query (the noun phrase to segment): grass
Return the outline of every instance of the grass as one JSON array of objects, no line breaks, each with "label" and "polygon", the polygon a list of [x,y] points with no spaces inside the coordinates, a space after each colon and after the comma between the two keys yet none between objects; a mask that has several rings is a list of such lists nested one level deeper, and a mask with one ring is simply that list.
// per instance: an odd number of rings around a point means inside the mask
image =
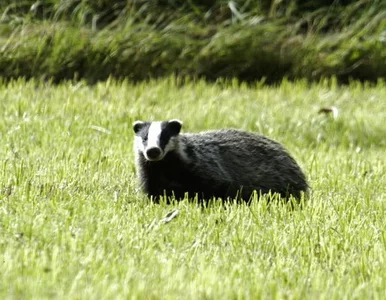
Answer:
[{"label": "grass", "polygon": [[[73,298],[95,299],[124,298],[188,298],[260,298],[379,299],[384,296],[386,277],[386,220],[385,136],[386,86],[383,82],[371,86],[353,82],[347,86],[337,86],[335,79],[312,84],[303,81],[292,83],[284,80],[280,85],[268,87],[261,84],[250,86],[235,81],[221,81],[210,84],[197,80],[171,78],[135,84],[110,80],[90,87],[82,82],[53,85],[48,82],[18,80],[0,84],[0,228],[0,298],[16,299]],[[249,206],[216,202],[204,209],[187,200],[170,205],[151,203],[136,189],[132,148],[133,135],[130,123],[137,119],[165,119],[177,117],[183,120],[185,131],[232,127],[261,132],[285,144],[303,167],[313,189],[303,208],[291,208],[285,203],[255,201]],[[318,113],[319,108],[331,105],[338,107],[341,115],[336,119]],[[162,222],[163,216],[177,208],[180,215],[168,223]]]},{"label": "grass", "polygon": [[110,76],[117,79],[128,78],[136,81],[167,77],[172,75],[198,77],[215,81],[219,78],[236,78],[250,82],[263,79],[270,83],[280,82],[283,77],[294,79],[305,78],[316,81],[334,76],[342,83],[347,83],[351,78],[375,83],[379,78],[386,78],[386,2],[369,0],[309,1],[288,0],[284,1],[225,1],[221,0],[203,1],[123,1],[53,0],[47,1],[25,0],[20,2],[4,1],[0,4],[0,76],[7,79],[28,78],[53,79],[56,83],[65,80],[82,79],[90,83],[107,80]]}]

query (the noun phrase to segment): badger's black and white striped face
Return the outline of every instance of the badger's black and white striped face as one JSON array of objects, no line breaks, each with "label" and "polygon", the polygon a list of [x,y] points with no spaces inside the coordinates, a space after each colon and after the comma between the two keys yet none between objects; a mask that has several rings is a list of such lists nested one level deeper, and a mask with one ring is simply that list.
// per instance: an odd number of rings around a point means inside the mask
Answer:
[{"label": "badger's black and white striped face", "polygon": [[177,138],[182,126],[182,122],[178,120],[171,120],[169,121],[155,122],[151,122],[137,121],[133,123],[133,127],[135,134],[135,146],[136,150],[142,152],[146,160],[151,161],[158,161],[163,159],[167,153],[175,149],[178,145]]}]

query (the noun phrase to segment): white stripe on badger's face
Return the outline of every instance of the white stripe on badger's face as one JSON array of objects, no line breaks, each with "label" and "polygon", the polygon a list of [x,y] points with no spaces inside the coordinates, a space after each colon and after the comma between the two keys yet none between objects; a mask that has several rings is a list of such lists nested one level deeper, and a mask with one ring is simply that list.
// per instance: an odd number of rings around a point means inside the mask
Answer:
[{"label": "white stripe on badger's face", "polygon": [[148,132],[147,149],[155,147],[160,148],[159,143],[160,145],[160,137],[162,129],[161,126],[161,122],[152,122],[149,128]]},{"label": "white stripe on badger's face", "polygon": [[[147,144],[146,147],[143,152],[145,157],[148,161],[157,161],[162,159],[164,155],[164,152],[160,145],[160,138],[162,130],[162,122],[152,122],[148,130],[147,140]],[[156,151],[155,153],[153,152]]]}]

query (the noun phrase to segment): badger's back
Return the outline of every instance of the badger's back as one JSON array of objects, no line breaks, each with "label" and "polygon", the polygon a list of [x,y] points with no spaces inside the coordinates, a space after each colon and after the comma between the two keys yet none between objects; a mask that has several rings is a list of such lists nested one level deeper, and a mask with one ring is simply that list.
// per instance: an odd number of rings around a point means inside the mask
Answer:
[{"label": "badger's back", "polygon": [[177,198],[183,198],[187,192],[190,197],[208,198],[215,197],[223,198],[240,196],[245,200],[249,199],[254,190],[263,193],[280,193],[284,198],[291,194],[296,197],[300,197],[302,191],[307,191],[308,187],[305,177],[297,163],[280,144],[263,136],[238,130],[225,130],[211,131],[195,134],[179,134],[177,139],[173,140],[173,145],[160,161],[148,161],[142,152],[137,153],[137,170],[142,187],[147,194],[156,198],[161,195],[169,196],[173,195]]},{"label": "badger's back", "polygon": [[284,198],[291,194],[296,197],[300,197],[301,191],[308,191],[308,186],[304,174],[294,159],[288,153],[284,147],[278,143],[261,135],[251,133],[238,130],[229,129],[229,130],[210,131],[199,134],[184,134],[181,139],[185,141],[186,151],[192,159],[192,169],[197,174],[203,177],[209,177],[213,181],[217,179],[221,181],[225,179],[226,183],[230,183],[231,189],[227,196],[233,196],[234,190],[241,189],[241,196],[248,199],[254,190],[264,193],[273,192],[280,193]]}]

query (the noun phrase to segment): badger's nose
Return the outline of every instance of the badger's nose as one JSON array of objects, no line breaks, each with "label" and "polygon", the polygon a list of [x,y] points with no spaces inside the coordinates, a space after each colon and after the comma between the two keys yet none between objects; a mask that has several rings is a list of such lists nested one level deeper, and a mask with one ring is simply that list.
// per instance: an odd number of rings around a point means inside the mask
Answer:
[{"label": "badger's nose", "polygon": [[156,147],[151,148],[147,149],[146,153],[147,157],[151,160],[155,160],[159,158],[162,153],[161,149]]}]

